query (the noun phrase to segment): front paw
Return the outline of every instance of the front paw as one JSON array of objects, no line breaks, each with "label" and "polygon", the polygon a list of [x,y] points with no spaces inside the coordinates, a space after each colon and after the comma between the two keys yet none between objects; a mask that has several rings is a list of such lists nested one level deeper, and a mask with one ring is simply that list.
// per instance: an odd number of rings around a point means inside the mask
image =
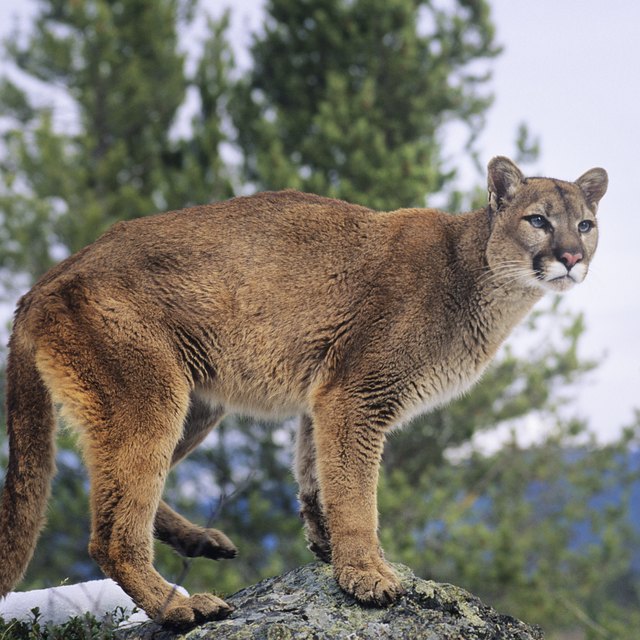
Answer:
[{"label": "front paw", "polygon": [[201,556],[216,560],[219,559],[231,559],[236,557],[238,552],[232,541],[223,533],[216,529],[208,528],[201,530],[199,537],[194,537],[192,543],[191,552],[184,553],[188,557],[196,557]]},{"label": "front paw", "polygon": [[331,557],[332,555],[330,543],[328,541],[322,540],[319,542],[310,539],[309,535],[309,543],[308,548],[315,556],[319,560],[327,564],[331,563]]},{"label": "front paw", "polygon": [[334,572],[337,582],[344,591],[353,596],[362,604],[377,606],[387,606],[396,600],[404,591],[396,574],[386,563],[380,561],[363,567],[359,566],[347,565],[335,568]]},{"label": "front paw", "polygon": [[166,540],[180,555],[191,558],[200,557],[204,557],[216,560],[221,559],[230,559],[236,557],[237,553],[237,549],[231,540],[223,533],[216,529],[193,526],[191,529],[181,531],[179,536],[174,535]]}]

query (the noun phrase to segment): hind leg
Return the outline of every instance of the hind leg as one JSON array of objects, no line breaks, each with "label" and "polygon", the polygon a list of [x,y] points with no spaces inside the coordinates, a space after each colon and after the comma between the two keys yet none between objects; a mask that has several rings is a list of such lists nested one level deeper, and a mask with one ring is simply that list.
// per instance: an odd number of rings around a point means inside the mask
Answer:
[{"label": "hind leg", "polygon": [[[182,426],[188,410],[189,391],[185,377],[169,352],[146,346],[154,344],[153,336],[143,335],[142,324],[129,342],[120,335],[118,342],[108,337],[100,345],[93,335],[85,335],[84,328],[68,324],[64,342],[51,340],[54,346],[40,349],[38,365],[56,400],[63,403],[63,411],[79,428],[91,485],[92,530],[89,551],[106,575],[114,579],[151,618],[177,628],[186,628],[205,621],[227,616],[231,609],[224,601],[209,594],[197,594],[188,598],[180,594],[154,570],[152,535],[154,519],[173,454],[182,434]],[[114,353],[126,356],[115,360]]]},{"label": "hind leg", "polygon": [[304,521],[306,537],[309,543],[308,548],[319,560],[329,563],[331,562],[331,544],[329,532],[321,502],[316,463],[316,450],[313,438],[313,422],[309,416],[303,414],[297,433],[294,466],[294,473],[299,486],[298,498],[300,503],[300,514]]},{"label": "hind leg", "polygon": [[120,401],[119,416],[112,416],[104,433],[100,423],[90,430],[87,440],[87,457],[92,487],[91,496],[93,522],[90,553],[107,575],[114,579],[151,617],[164,624],[182,628],[227,615],[231,610],[223,601],[209,594],[200,594],[187,598],[178,594],[153,568],[152,526],[174,449],[179,438],[184,414],[180,397],[166,398],[166,389],[177,386],[174,380],[155,393],[145,393],[145,409],[141,411],[136,400]]},{"label": "hind leg", "polygon": [[[217,529],[201,527],[192,523],[171,509],[165,502],[161,501],[155,517],[154,528],[154,536],[164,543],[170,545],[180,555],[188,557],[207,557],[211,559],[232,558],[237,555],[237,548],[226,535]],[[182,437],[173,453],[171,464],[173,466],[190,453],[221,420],[224,412],[222,406],[214,407],[192,393],[189,410],[185,423]]]}]

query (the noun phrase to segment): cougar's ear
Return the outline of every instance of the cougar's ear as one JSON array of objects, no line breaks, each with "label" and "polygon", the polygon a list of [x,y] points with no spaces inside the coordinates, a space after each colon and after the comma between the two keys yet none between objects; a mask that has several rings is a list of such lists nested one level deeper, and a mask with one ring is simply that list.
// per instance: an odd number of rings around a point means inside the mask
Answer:
[{"label": "cougar's ear", "polygon": [[581,189],[590,207],[596,210],[599,202],[606,192],[608,185],[608,176],[606,171],[601,168],[594,168],[581,175],[575,182]]},{"label": "cougar's ear", "polygon": [[518,167],[509,158],[502,156],[496,156],[488,163],[488,192],[490,209],[495,213],[504,204],[508,203],[513,197],[524,181],[524,176]]}]

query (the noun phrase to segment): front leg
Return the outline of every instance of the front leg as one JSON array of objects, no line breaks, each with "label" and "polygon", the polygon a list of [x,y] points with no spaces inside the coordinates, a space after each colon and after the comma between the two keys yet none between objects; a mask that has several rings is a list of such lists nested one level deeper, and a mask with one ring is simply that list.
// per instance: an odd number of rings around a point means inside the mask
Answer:
[{"label": "front leg", "polygon": [[322,502],[330,534],[334,575],[341,588],[363,603],[381,606],[389,604],[399,596],[402,590],[398,577],[383,558],[378,540],[377,485],[380,461],[384,442],[384,424],[381,416],[360,401],[339,390],[331,390],[317,395],[313,408],[314,435],[317,469]]},{"label": "front leg", "polygon": [[313,439],[313,423],[309,415],[302,415],[296,438],[296,445],[294,467],[294,473],[299,486],[298,498],[300,503],[300,514],[304,521],[306,537],[309,543],[308,548],[320,561],[331,563],[331,545],[329,533],[320,497],[320,491],[317,474],[315,443]]}]

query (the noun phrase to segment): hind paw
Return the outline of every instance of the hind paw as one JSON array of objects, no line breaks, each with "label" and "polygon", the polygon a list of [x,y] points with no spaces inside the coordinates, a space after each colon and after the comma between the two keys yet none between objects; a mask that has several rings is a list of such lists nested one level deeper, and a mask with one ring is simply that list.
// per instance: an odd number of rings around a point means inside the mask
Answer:
[{"label": "hind paw", "polygon": [[213,595],[204,593],[205,594],[196,594],[187,598],[182,598],[175,603],[171,602],[167,605],[157,621],[164,626],[177,630],[186,630],[209,621],[221,619],[227,617],[234,609],[223,600]]}]

